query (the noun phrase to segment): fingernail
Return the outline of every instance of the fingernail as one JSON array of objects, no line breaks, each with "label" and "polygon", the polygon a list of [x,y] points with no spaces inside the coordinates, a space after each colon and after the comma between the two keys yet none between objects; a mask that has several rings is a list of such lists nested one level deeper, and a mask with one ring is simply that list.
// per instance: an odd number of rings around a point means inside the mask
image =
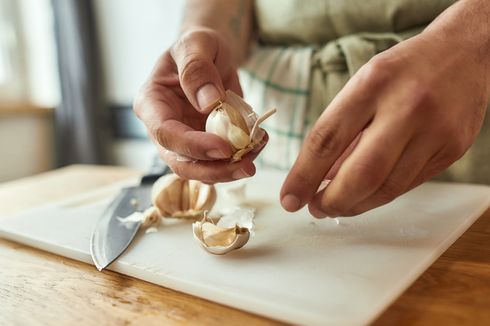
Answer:
[{"label": "fingernail", "polygon": [[321,211],[316,208],[312,207],[309,207],[309,210],[312,215],[316,218],[323,218],[328,217],[326,216],[328,215]]},{"label": "fingernail", "polygon": [[235,171],[234,171],[232,175],[233,178],[236,179],[240,179],[250,177],[250,175],[243,169],[239,169]]},{"label": "fingernail", "polygon": [[292,212],[297,211],[300,207],[301,202],[300,202],[299,198],[294,195],[290,194],[288,194],[284,196],[281,201],[282,206],[288,211]]},{"label": "fingernail", "polygon": [[196,93],[196,96],[199,108],[201,111],[206,109],[215,103],[220,99],[220,94],[217,89],[213,84],[209,83],[207,83],[198,89]]},{"label": "fingernail", "polygon": [[230,157],[225,154],[225,153],[220,150],[216,149],[214,149],[207,152],[206,151],[206,156],[213,159],[224,159]]}]

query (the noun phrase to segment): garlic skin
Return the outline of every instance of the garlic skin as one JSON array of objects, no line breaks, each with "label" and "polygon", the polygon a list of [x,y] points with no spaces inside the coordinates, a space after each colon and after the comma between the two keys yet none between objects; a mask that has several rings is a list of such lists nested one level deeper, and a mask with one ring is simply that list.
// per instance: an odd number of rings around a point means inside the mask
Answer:
[{"label": "garlic skin", "polygon": [[223,215],[216,224],[205,213],[203,220],[194,222],[192,226],[194,237],[207,252],[218,255],[222,255],[234,250],[239,249],[245,245],[253,234],[255,209],[236,207],[227,214]]},{"label": "garlic skin", "polygon": [[250,232],[248,228],[242,227],[235,225],[234,227],[224,228],[216,225],[204,217],[203,221],[197,221],[192,224],[193,233],[195,238],[201,245],[204,249],[210,253],[218,255],[222,255],[242,247],[247,243],[250,237]]},{"label": "garlic skin", "polygon": [[130,225],[134,223],[142,222],[142,227],[146,228],[153,227],[155,228],[159,226],[161,221],[161,217],[160,215],[154,206],[153,206],[143,211],[145,212],[136,211],[129,215],[125,217],[117,217],[117,220],[122,223]]},{"label": "garlic skin", "polygon": [[212,185],[207,185],[195,180],[186,180],[179,177],[175,174],[168,174],[159,178],[154,184],[152,188],[152,202],[155,208],[156,214],[162,217],[191,218],[202,216],[203,212],[207,210],[211,210],[215,203],[217,196],[215,187]]},{"label": "garlic skin", "polygon": [[205,129],[208,132],[215,134],[225,140],[233,147],[234,151],[232,162],[239,161],[246,154],[260,144],[265,135],[265,131],[258,127],[262,122],[277,111],[274,109],[269,111],[260,118],[253,110],[241,97],[230,90],[227,90],[225,101],[220,101],[207,118]]}]

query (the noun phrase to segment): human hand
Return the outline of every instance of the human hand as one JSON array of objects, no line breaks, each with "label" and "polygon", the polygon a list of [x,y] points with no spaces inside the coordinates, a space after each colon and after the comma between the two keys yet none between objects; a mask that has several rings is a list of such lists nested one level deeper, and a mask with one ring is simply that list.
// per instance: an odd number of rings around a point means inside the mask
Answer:
[{"label": "human hand", "polygon": [[[482,125],[490,93],[486,69],[474,50],[470,51],[458,42],[451,43],[445,38],[427,37],[422,34],[398,45],[374,58],[358,71],[323,113],[304,142],[302,149],[281,190],[281,203],[286,210],[295,211],[308,204],[310,213],[318,218],[356,215],[387,203],[439,173],[461,157],[474,141]],[[319,185],[327,175],[333,178],[327,188],[317,193]]]},{"label": "human hand", "polygon": [[230,89],[236,93],[242,94],[236,69],[232,65],[229,49],[224,41],[214,30],[202,28],[187,32],[160,58],[149,78],[140,91],[134,103],[134,112],[144,122],[151,138],[155,143],[163,159],[175,173],[184,178],[199,180],[209,183],[229,181],[250,176],[256,172],[253,161],[267,140],[266,136],[262,145],[238,162],[232,163],[224,159],[232,157],[232,149],[228,143],[216,135],[203,132],[208,114],[212,109],[212,105],[225,96],[225,89]]}]

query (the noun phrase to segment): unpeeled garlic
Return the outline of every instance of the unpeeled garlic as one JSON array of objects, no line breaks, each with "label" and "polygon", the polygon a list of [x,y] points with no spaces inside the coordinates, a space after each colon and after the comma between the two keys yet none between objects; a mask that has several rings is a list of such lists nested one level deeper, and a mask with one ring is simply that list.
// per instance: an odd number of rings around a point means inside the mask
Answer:
[{"label": "unpeeled garlic", "polygon": [[276,109],[269,110],[263,115],[259,117],[253,110],[241,97],[230,90],[226,90],[226,97],[224,101],[220,101],[208,117],[206,123],[206,131],[217,135],[229,143],[233,147],[234,151],[232,161],[238,161],[247,153],[259,145],[265,135],[265,131],[259,127],[262,122],[276,112]]},{"label": "unpeeled garlic", "polygon": [[212,209],[216,201],[216,191],[214,186],[205,184],[195,180],[186,180],[181,178],[175,174],[168,174],[159,178],[154,184],[152,188],[152,202],[158,215],[162,217],[193,218],[201,216],[203,212]]},{"label": "unpeeled garlic", "polygon": [[192,224],[193,233],[195,238],[205,250],[213,254],[222,255],[242,247],[247,243],[250,237],[250,232],[249,228],[236,225],[232,227],[221,227],[213,223],[205,214],[202,221],[197,221]]}]

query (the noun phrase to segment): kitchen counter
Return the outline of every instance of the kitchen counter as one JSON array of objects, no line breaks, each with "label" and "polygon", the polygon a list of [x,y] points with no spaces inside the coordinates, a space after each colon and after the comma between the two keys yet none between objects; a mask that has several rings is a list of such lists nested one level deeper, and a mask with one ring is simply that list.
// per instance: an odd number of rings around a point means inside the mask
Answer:
[{"label": "kitchen counter", "polygon": [[[0,325],[23,324],[81,324],[85,325],[114,324],[174,325],[187,324],[212,325],[274,325],[280,323],[139,280],[109,271],[98,272],[93,266],[0,239]],[[490,323],[490,209],[453,245],[398,299],[382,314],[374,324],[415,324],[474,325]],[[141,172],[119,167],[87,166],[76,165],[8,183],[0,184],[0,207],[2,214],[15,213],[47,202],[90,190],[123,179],[141,174]]]}]

